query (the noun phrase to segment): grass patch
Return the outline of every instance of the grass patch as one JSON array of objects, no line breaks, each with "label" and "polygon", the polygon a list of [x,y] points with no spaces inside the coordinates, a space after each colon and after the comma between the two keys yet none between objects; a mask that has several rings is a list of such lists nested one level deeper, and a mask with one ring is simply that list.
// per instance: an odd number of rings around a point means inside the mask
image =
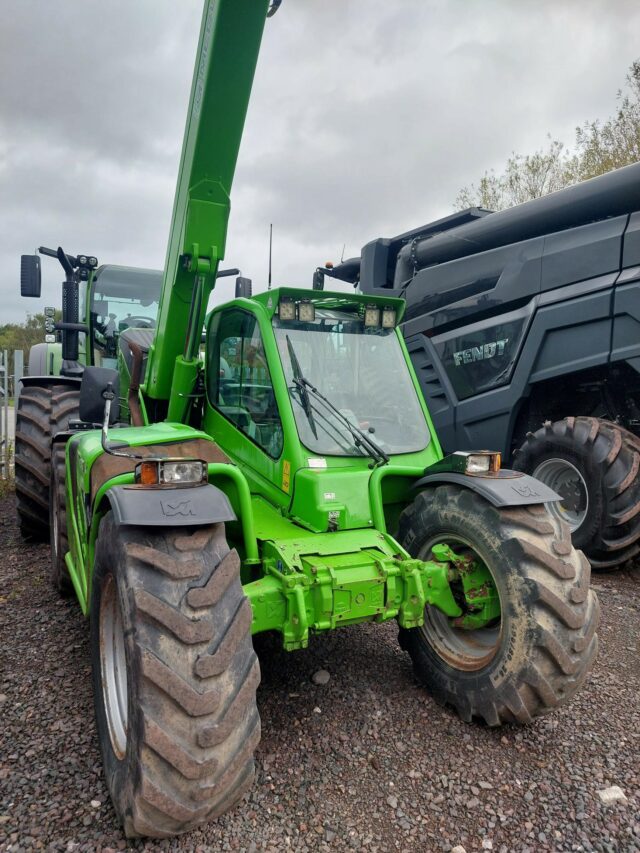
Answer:
[{"label": "grass patch", "polygon": [[[9,494],[13,494],[15,490],[15,481],[13,467],[14,447],[13,442],[9,442],[4,457],[0,456],[0,463],[4,462],[5,466],[0,468],[0,498],[7,497]],[[0,454],[3,452],[0,449]]]},{"label": "grass patch", "polygon": [[4,498],[14,493],[15,489],[15,481],[13,475],[5,479],[0,479],[0,498]]}]

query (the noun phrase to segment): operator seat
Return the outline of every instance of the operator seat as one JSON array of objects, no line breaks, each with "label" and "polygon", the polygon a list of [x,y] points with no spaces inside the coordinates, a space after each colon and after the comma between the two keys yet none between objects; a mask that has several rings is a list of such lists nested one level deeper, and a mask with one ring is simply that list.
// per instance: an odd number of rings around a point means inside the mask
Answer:
[{"label": "operator seat", "polygon": [[142,352],[143,356],[141,375],[145,375],[147,355],[154,338],[155,333],[155,329],[129,327],[121,332],[119,338],[119,347],[130,375],[133,369],[134,354],[130,346],[130,342],[138,346]]}]

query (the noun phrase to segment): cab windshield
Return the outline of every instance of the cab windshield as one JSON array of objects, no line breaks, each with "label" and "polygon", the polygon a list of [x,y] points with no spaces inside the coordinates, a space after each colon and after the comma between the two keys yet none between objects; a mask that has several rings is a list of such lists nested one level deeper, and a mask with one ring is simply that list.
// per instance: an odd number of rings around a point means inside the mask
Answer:
[{"label": "cab windshield", "polygon": [[93,333],[95,363],[115,368],[118,349],[118,341],[121,333],[130,328],[154,330],[156,326],[162,280],[162,272],[143,269],[120,267],[112,265],[100,269],[94,281],[91,305],[91,325]]},{"label": "cab windshield", "polygon": [[[398,454],[423,450],[429,442],[428,427],[394,329],[365,328],[362,318],[355,314],[316,308],[315,320],[311,322],[273,320],[274,331],[287,382],[300,440],[313,454],[346,456],[365,455],[366,451],[343,419],[371,437],[386,454]],[[326,403],[316,394],[306,392],[299,375],[326,398]]]}]

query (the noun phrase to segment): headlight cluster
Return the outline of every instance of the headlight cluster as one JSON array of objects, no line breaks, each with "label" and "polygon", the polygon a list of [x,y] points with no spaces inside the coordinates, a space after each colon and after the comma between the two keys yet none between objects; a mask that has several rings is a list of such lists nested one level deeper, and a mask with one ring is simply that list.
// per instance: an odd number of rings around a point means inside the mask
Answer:
[{"label": "headlight cluster", "polygon": [[500,452],[484,451],[470,453],[458,452],[452,455],[461,457],[464,461],[464,473],[473,475],[490,474],[497,473],[501,467],[501,456]]},{"label": "headlight cluster", "polygon": [[151,459],[140,462],[135,468],[135,482],[144,485],[172,485],[176,486],[187,485],[196,485],[206,481],[208,471],[206,463],[200,460],[166,460]]}]

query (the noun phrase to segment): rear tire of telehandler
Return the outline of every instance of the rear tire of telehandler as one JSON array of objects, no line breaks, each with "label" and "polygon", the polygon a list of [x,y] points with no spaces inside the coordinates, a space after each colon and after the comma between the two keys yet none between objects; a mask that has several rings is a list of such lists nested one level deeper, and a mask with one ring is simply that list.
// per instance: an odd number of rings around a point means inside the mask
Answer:
[{"label": "rear tire of telehandler", "polygon": [[50,532],[49,519],[51,463],[51,441],[55,434],[68,428],[69,420],[78,416],[79,404],[79,388],[53,383],[40,386],[30,384],[20,390],[16,415],[15,450],[15,481],[17,508],[21,534],[27,540],[48,541]]},{"label": "rear tire of telehandler", "polygon": [[251,640],[251,607],[241,588],[238,554],[227,547],[223,524],[169,529],[118,527],[109,512],[101,522],[97,545],[91,604],[91,639],[94,697],[106,784],[127,837],[169,837],[192,829],[230,809],[244,794],[254,779],[254,752],[261,733],[256,698],[260,670]]},{"label": "rear tire of telehandler", "polygon": [[50,575],[52,584],[61,596],[66,597],[72,595],[74,588],[64,558],[68,550],[66,499],[66,444],[55,444],[52,451],[51,468],[50,503],[49,515],[50,519],[50,540],[51,562]]},{"label": "rear tire of telehandler", "polygon": [[400,630],[400,644],[411,656],[416,674],[440,704],[452,706],[467,723],[478,717],[492,727],[507,722],[526,723],[568,701],[583,683],[597,653],[598,600],[589,587],[590,565],[582,553],[572,548],[568,526],[552,517],[543,505],[521,506],[499,509],[465,487],[445,485],[422,492],[400,518],[399,540],[413,556],[429,560],[432,544],[447,542],[454,550],[474,550],[489,570],[500,598],[501,616],[495,624],[470,632],[454,626],[452,621],[434,607],[426,606],[424,627]]}]

